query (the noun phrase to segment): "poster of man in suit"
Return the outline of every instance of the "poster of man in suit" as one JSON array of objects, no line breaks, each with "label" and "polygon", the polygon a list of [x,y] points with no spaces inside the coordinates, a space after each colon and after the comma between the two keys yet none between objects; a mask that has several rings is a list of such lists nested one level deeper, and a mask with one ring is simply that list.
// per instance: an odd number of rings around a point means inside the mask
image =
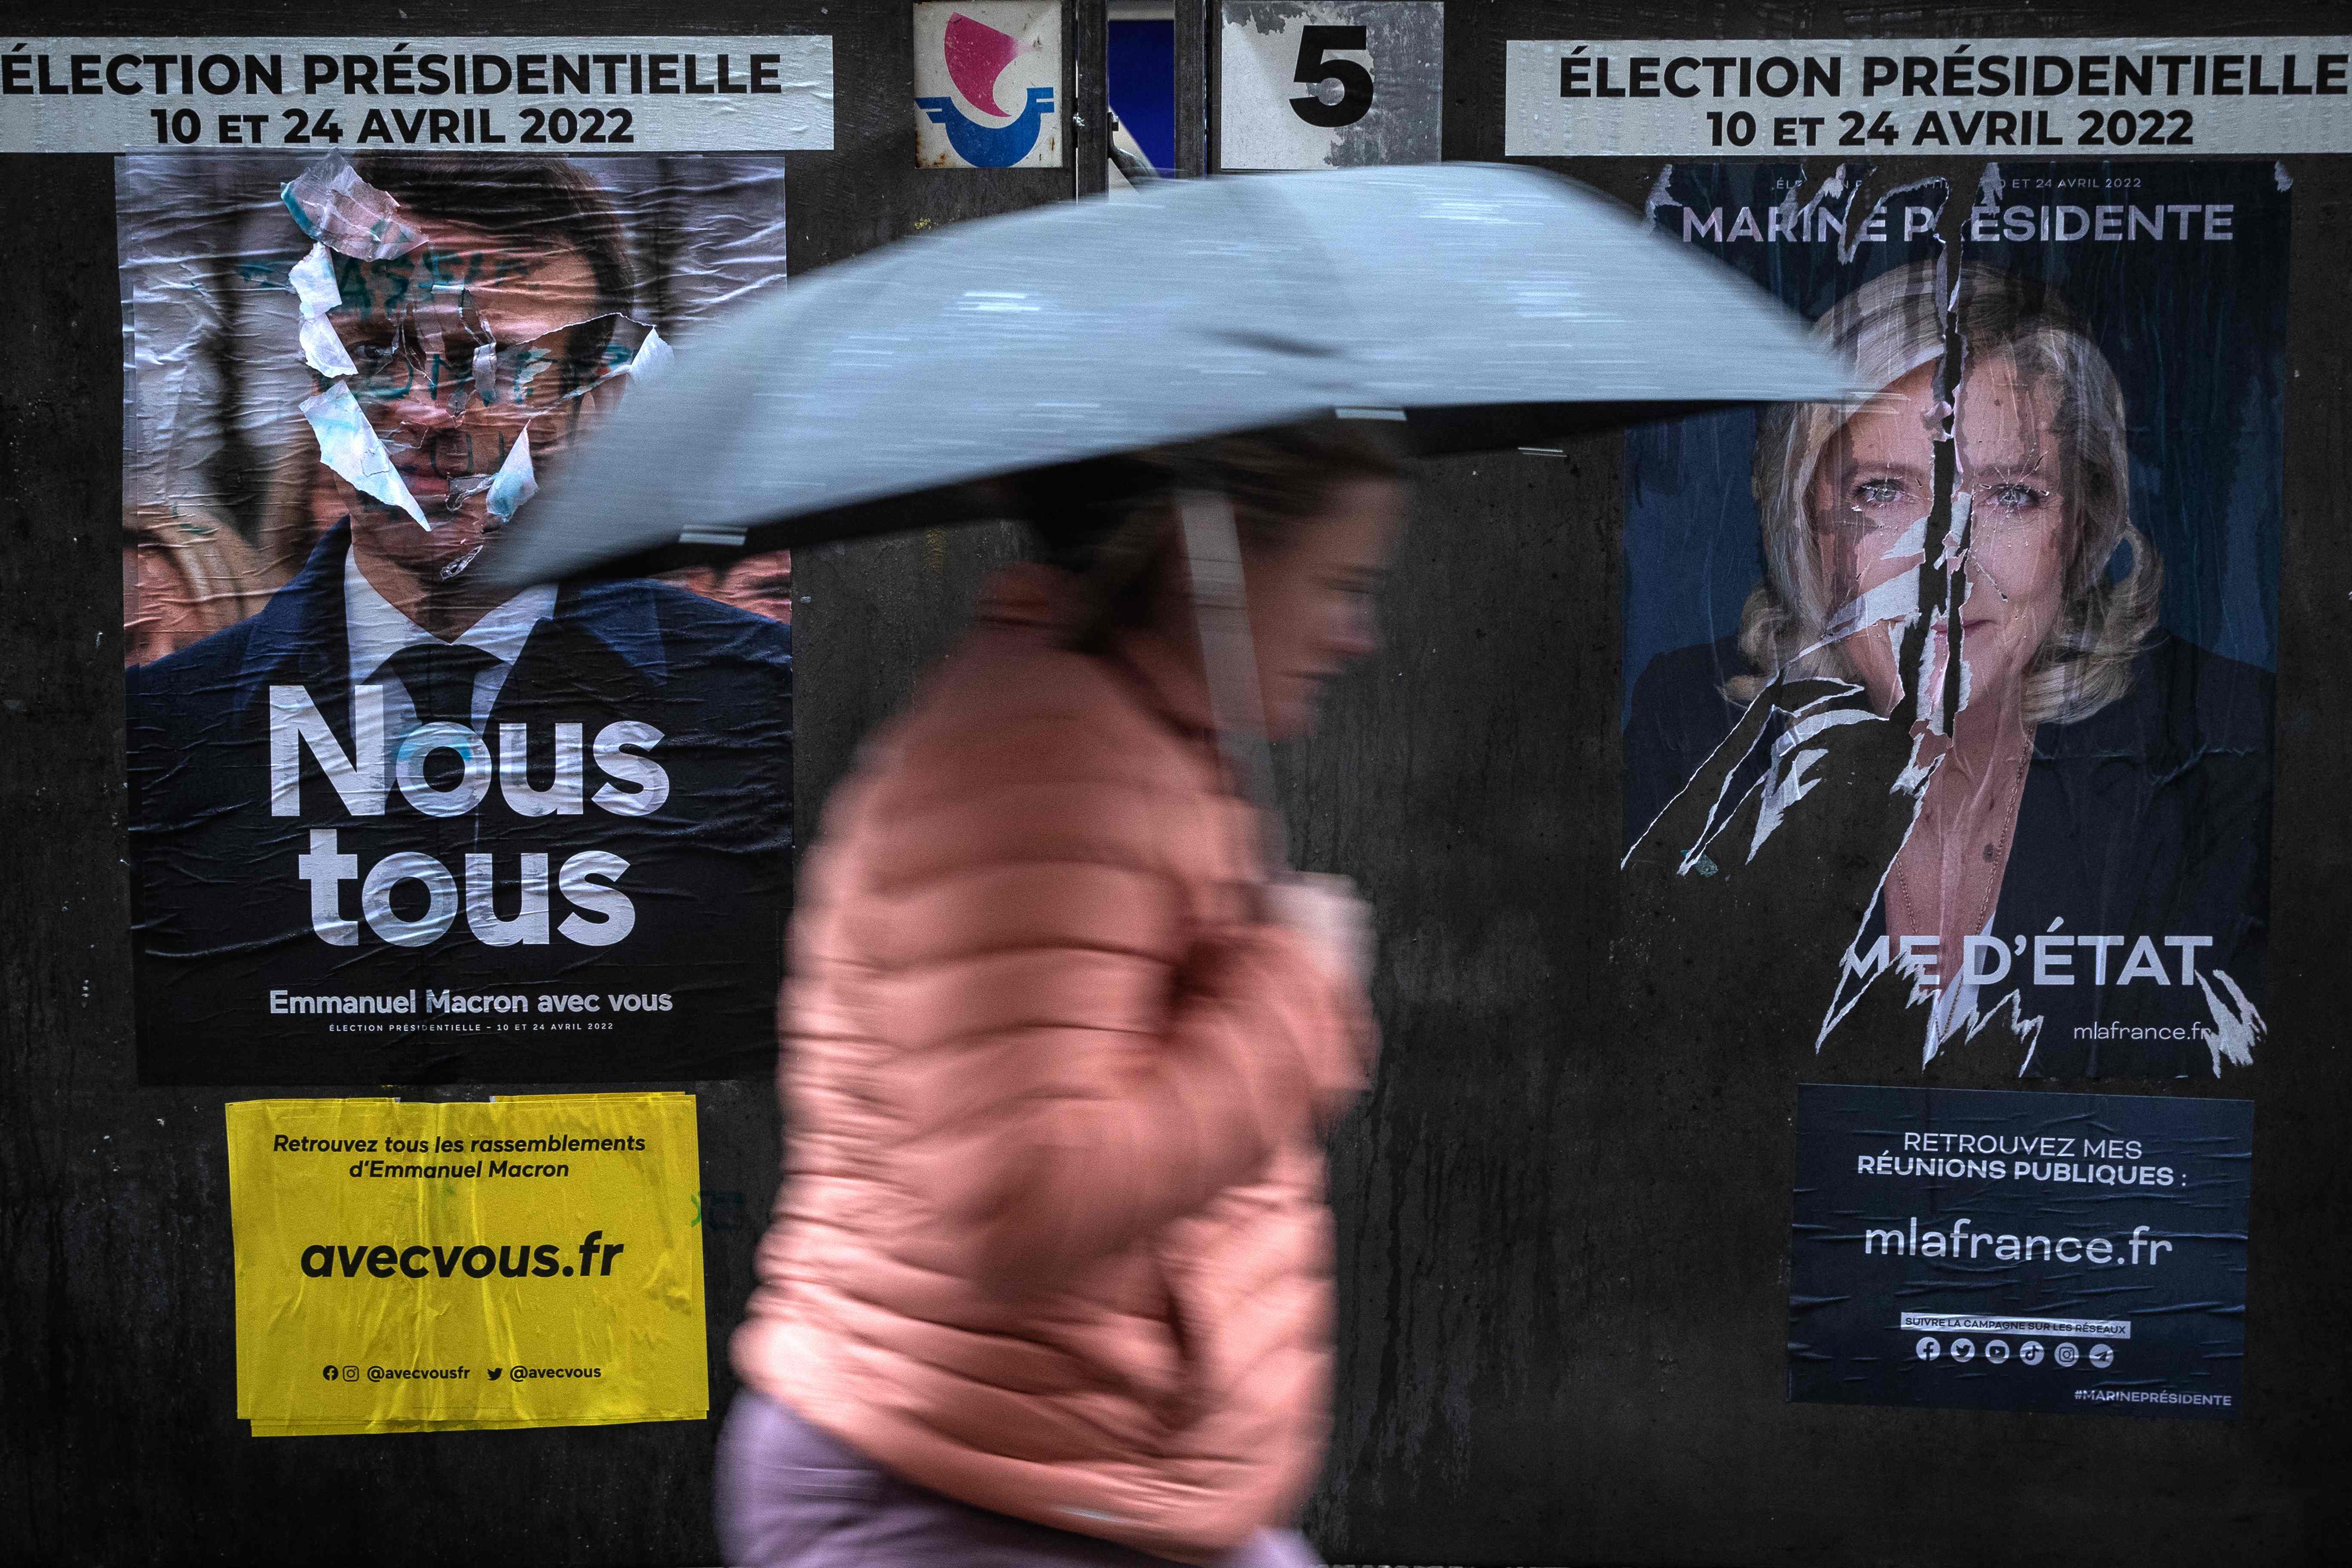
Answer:
[{"label": "poster of man in suit", "polygon": [[687,582],[593,581],[509,588],[478,570],[496,536],[717,303],[782,283],[782,167],[744,157],[556,159],[474,155],[331,155],[310,161],[135,155],[120,163],[118,219],[125,272],[127,755],[141,1076],[148,1082],[311,1084],[677,1079],[765,1070],[790,880],[792,673],[788,558]]}]

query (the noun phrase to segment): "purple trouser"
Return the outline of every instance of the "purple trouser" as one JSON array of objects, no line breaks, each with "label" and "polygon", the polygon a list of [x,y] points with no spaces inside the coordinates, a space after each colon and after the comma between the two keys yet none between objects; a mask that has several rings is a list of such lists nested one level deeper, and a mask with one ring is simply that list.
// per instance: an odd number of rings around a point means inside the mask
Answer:
[{"label": "purple trouser", "polygon": [[[746,1390],[737,1394],[718,1447],[715,1508],[722,1552],[730,1568],[1171,1568],[1171,1561],[1093,1537],[1061,1531],[971,1506],[904,1480],[782,1405]],[[1221,1560],[1219,1568],[1316,1568],[1320,1561],[1297,1532],[1262,1531]]]}]

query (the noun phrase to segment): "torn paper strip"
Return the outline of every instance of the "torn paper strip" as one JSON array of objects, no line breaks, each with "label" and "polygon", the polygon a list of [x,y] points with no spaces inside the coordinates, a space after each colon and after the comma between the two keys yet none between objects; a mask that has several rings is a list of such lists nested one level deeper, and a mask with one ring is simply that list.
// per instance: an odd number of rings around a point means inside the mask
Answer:
[{"label": "torn paper strip", "polygon": [[424,243],[423,234],[395,216],[399,203],[363,180],[340,154],[330,153],[281,188],[281,200],[305,233],[336,251],[362,260],[380,260],[406,254]]},{"label": "torn paper strip", "polygon": [[334,272],[331,256],[324,243],[318,243],[289,271],[289,281],[298,297],[300,315],[306,320],[323,316],[341,303],[340,285]]},{"label": "torn paper strip", "polygon": [[669,369],[675,358],[674,351],[656,331],[648,325],[644,338],[625,369],[625,374],[641,384],[656,379]]},{"label": "torn paper strip", "polygon": [[508,520],[537,492],[534,469],[530,455],[529,433],[526,429],[511,447],[490,484],[486,508],[493,516]]},{"label": "torn paper strip", "polygon": [[472,394],[485,404],[495,404],[498,398],[498,347],[495,341],[485,341],[475,345],[471,358],[470,383]]},{"label": "torn paper strip", "polygon": [[301,320],[299,337],[305,363],[320,374],[331,378],[356,374],[356,368],[340,337],[324,316],[309,316]]},{"label": "torn paper strip", "polygon": [[320,374],[331,378],[357,373],[346,349],[326,318],[340,302],[340,289],[328,247],[320,242],[289,271],[289,281],[297,297],[299,314],[299,341],[305,363]]},{"label": "torn paper strip", "polygon": [[432,528],[345,383],[340,381],[299,405],[317,437],[322,463],[364,493],[408,513],[423,528]]}]

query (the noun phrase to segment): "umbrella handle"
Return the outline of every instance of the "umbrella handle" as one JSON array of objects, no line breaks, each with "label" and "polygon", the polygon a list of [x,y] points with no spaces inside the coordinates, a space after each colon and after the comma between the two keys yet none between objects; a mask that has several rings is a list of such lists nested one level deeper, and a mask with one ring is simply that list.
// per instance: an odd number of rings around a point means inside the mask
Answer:
[{"label": "umbrella handle", "polygon": [[1286,826],[1277,799],[1265,731],[1262,692],[1247,614],[1243,565],[1230,497],[1217,491],[1191,489],[1180,492],[1176,500],[1211,710],[1221,751],[1243,796],[1255,810],[1264,880],[1279,881],[1288,877]]}]

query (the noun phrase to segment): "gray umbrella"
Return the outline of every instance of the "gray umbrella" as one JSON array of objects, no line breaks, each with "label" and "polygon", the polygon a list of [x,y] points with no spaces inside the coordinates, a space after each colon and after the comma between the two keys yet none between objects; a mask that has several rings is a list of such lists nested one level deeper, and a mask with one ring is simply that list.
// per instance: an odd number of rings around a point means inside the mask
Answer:
[{"label": "gray umbrella", "polygon": [[632,394],[548,493],[521,513],[488,564],[507,581],[656,570],[730,555],[1001,513],[1002,497],[979,481],[1132,449],[1333,414],[1404,420],[1407,441],[1425,453],[1507,447],[1727,403],[1837,399],[1848,392],[1843,367],[1807,340],[1800,319],[1716,261],[1648,232],[1624,209],[1568,180],[1529,168],[1457,163],[1161,183],[1129,200],[1069,203],[960,226],[822,270],[681,345],[673,372]]},{"label": "gray umbrella", "polygon": [[[1428,453],[1501,447],[1734,402],[1835,400],[1850,394],[1842,365],[1811,343],[1798,317],[1719,264],[1648,232],[1621,207],[1564,179],[1524,167],[1450,164],[1162,183],[1120,202],[1070,203],[961,226],[824,270],[681,346],[674,371],[632,395],[559,481],[501,540],[488,567],[508,582],[640,572],[915,526],[1003,514],[1006,498],[988,481],[1125,451],[1332,415],[1401,421],[1409,445]],[[1178,500],[1214,718],[1241,788],[1262,805],[1265,866],[1283,864],[1232,516],[1223,497],[1191,492]]]}]

